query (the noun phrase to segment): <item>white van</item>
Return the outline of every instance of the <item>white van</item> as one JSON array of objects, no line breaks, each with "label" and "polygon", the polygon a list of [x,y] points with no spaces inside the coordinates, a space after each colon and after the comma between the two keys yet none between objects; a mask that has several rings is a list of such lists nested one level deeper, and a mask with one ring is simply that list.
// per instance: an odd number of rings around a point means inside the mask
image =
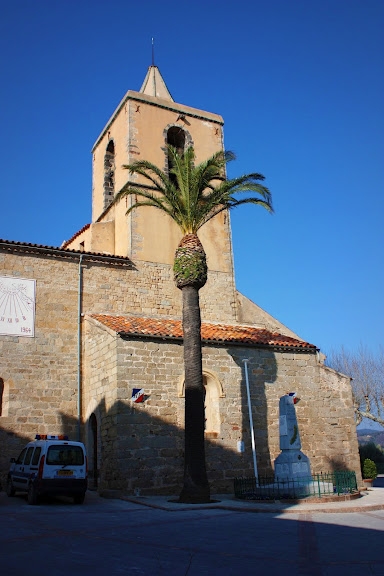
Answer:
[{"label": "white van", "polygon": [[7,479],[6,491],[8,496],[14,496],[16,492],[26,492],[28,496],[28,503],[33,505],[37,503],[40,496],[47,495],[56,495],[71,496],[76,504],[83,503],[87,486],[87,460],[85,446],[80,442],[69,441],[67,436],[37,435],[35,440],[27,444],[17,459],[11,457],[11,464]]}]

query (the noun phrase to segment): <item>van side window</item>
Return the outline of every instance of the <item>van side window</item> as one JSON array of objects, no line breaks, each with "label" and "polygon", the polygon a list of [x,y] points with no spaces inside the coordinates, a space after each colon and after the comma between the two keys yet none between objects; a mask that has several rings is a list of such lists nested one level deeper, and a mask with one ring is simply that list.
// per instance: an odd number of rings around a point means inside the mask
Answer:
[{"label": "van side window", "polygon": [[16,464],[22,464],[24,459],[25,454],[27,450],[27,448],[24,448],[18,457],[16,461]]},{"label": "van side window", "polygon": [[29,465],[31,460],[32,455],[34,448],[33,446],[32,446],[28,448],[27,451],[24,462],[25,465]]},{"label": "van side window", "polygon": [[37,466],[37,464],[38,464],[41,452],[41,447],[36,447],[34,452],[32,460],[32,464],[33,466]]}]

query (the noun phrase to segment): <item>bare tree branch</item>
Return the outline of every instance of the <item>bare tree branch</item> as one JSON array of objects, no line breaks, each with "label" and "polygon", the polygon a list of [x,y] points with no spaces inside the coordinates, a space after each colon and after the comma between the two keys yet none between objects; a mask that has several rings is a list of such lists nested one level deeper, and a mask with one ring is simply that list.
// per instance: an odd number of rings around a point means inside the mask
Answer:
[{"label": "bare tree branch", "polygon": [[327,355],[326,365],[342,373],[351,377],[351,381],[357,426],[365,418],[384,426],[384,348],[380,348],[378,353],[373,353],[361,344],[356,351],[349,351],[343,347],[337,350],[333,350]]}]

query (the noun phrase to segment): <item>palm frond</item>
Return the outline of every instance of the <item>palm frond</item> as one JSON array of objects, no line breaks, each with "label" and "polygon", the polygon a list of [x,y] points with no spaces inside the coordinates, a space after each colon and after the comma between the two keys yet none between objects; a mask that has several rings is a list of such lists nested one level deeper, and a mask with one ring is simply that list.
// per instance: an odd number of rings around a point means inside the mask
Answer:
[{"label": "palm frond", "polygon": [[[251,173],[230,179],[226,179],[226,164],[236,159],[233,152],[220,150],[204,161],[195,166],[195,153],[193,147],[189,147],[181,155],[172,145],[167,145],[171,168],[168,174],[150,162],[144,160],[140,160],[124,167],[133,175],[138,175],[151,184],[145,188],[138,183],[128,182],[118,193],[113,202],[117,204],[124,196],[135,195],[142,199],[133,203],[127,211],[127,215],[138,207],[149,206],[159,209],[171,217],[185,234],[190,233],[195,233],[205,224],[224,210],[230,210],[243,204],[251,204],[260,205],[268,211],[273,213],[272,198],[269,189],[260,183],[265,179],[261,173]],[[237,197],[246,193],[252,195],[245,198]]]}]

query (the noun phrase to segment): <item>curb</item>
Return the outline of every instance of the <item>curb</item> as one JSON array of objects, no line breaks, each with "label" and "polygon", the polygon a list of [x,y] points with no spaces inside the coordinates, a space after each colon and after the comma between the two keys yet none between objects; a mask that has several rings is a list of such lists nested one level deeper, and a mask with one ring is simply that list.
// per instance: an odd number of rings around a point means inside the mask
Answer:
[{"label": "curb", "polygon": [[[272,503],[257,504],[247,501],[241,504],[236,502],[228,502],[221,496],[221,501],[215,503],[201,504],[190,504],[175,506],[169,505],[167,499],[162,502],[156,501],[156,497],[148,497],[144,496],[140,497],[121,495],[119,499],[152,508],[170,512],[174,512],[190,510],[202,510],[217,509],[240,512],[268,513],[279,514],[339,513],[356,513],[380,510],[384,510],[384,499],[382,502],[369,504],[361,503],[356,506],[356,499],[345,500],[336,502],[327,502],[325,506],[320,507],[318,502],[311,505],[308,501],[289,505],[288,503],[280,501],[276,501]],[[219,494],[216,499],[220,499]],[[362,499],[367,496],[361,496]]]}]

